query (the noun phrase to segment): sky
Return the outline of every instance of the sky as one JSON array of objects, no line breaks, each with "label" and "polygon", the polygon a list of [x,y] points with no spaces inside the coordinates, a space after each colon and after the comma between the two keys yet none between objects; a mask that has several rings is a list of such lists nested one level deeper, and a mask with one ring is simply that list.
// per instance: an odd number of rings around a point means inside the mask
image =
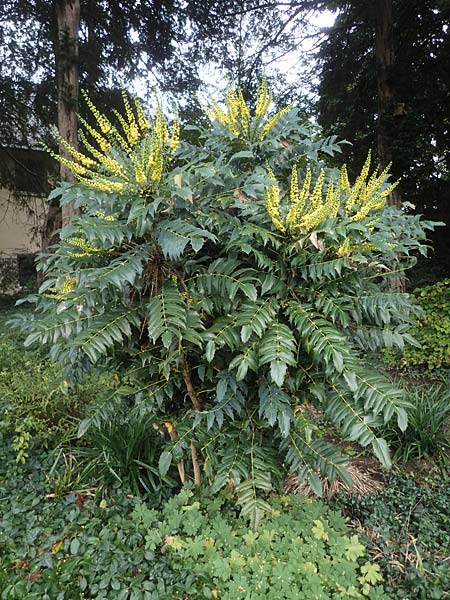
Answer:
[{"label": "sky", "polygon": [[[302,74],[307,77],[306,68],[311,74],[311,62],[305,67],[305,56],[310,56],[319,38],[311,37],[302,41],[296,51],[283,56],[280,60],[273,61],[267,70],[277,70],[286,75],[287,82],[291,83],[302,79]],[[222,92],[226,85],[227,78],[225,73],[219,70],[216,65],[210,64],[201,69],[201,75],[204,84],[201,93],[202,97],[210,95],[218,99],[222,96]],[[149,103],[153,94],[153,88],[158,85],[156,79],[150,75],[145,78],[139,78],[135,80],[131,90]],[[313,28],[324,28],[331,27],[334,23],[337,14],[327,10],[313,13],[309,22]],[[309,77],[310,84],[313,85],[318,82],[313,78]]]}]

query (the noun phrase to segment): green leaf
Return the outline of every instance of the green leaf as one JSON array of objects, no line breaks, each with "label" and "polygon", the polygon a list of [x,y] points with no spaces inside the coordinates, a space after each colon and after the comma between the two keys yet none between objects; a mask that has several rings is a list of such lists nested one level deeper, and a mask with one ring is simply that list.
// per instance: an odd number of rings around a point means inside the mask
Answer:
[{"label": "green leaf", "polygon": [[172,453],[167,451],[163,451],[159,459],[158,466],[161,476],[165,476],[167,473],[171,464],[172,460]]},{"label": "green leaf", "polygon": [[270,362],[270,371],[272,379],[278,386],[282,387],[286,374],[288,365],[296,366],[297,362],[296,358],[297,344],[294,335],[287,325],[274,321],[262,339],[259,345],[259,363],[261,366]]},{"label": "green leaf", "polygon": [[73,538],[70,544],[70,553],[73,555],[77,555],[80,547],[80,543],[78,539],[77,537]]},{"label": "green leaf", "polygon": [[390,469],[392,465],[390,455],[389,448],[385,440],[381,438],[377,438],[372,441],[372,447],[375,454],[380,462],[388,469]]}]

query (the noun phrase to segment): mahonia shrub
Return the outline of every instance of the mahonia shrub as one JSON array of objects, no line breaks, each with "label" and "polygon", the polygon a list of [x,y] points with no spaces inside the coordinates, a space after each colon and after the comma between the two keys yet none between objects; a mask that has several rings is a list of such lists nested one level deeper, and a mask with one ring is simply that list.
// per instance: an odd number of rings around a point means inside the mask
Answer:
[{"label": "mahonia shrub", "polygon": [[63,203],[74,202],[81,213],[61,233],[61,241],[41,265],[46,278],[38,294],[30,299],[36,306],[34,322],[26,322],[27,344],[49,344],[51,357],[61,363],[68,383],[103,365],[116,371],[121,381],[111,399],[81,425],[81,433],[96,419],[108,417],[122,401],[139,414],[151,416],[166,444],[158,462],[162,475],[176,468],[181,480],[207,481],[215,491],[229,484],[236,490],[239,504],[256,526],[263,511],[271,509],[264,497],[283,482],[286,470],[308,479],[314,491],[321,494],[321,477],[349,479],[340,453],[323,435],[307,405],[314,404],[344,438],[371,448],[385,466],[390,466],[389,450],[377,429],[394,417],[402,430],[408,423],[404,393],[371,368],[367,353],[413,340],[407,333],[415,311],[407,294],[395,292],[389,282],[412,263],[416,251],[425,252],[425,232],[433,225],[385,203],[391,190],[385,170],[372,169],[370,154],[356,180],[351,183],[344,168],[328,168],[325,160],[341,149],[335,138],[321,139],[314,127],[301,122],[297,109],[289,107],[271,114],[272,98],[264,80],[252,111],[239,90],[229,89],[223,103],[210,102],[205,109],[212,125],[204,128],[189,126],[190,142],[179,143],[179,123],[169,126],[159,105],[153,118],[147,118],[139,102],[125,99],[125,110],[115,125],[89,102],[98,127],[85,126],[83,152],[67,147],[74,160],[58,158],[77,175],[78,185],[63,184],[50,195]]}]

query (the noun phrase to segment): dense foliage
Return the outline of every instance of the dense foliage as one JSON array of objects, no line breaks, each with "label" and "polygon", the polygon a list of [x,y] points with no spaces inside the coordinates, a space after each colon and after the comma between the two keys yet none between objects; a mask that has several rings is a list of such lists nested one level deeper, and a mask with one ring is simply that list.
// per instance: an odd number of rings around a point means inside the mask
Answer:
[{"label": "dense foliage", "polygon": [[444,383],[425,384],[408,390],[408,399],[412,405],[408,413],[408,427],[404,432],[392,423],[387,425],[384,434],[393,452],[394,461],[398,464],[403,464],[411,460],[423,459],[430,460],[444,469],[450,462],[450,438],[449,434],[450,418],[450,395],[448,374]]},{"label": "dense foliage", "polygon": [[247,598],[254,600],[273,599],[308,599],[314,597],[353,597],[386,598],[379,584],[382,580],[379,567],[365,560],[365,550],[355,535],[349,536],[343,517],[324,508],[322,504],[297,496],[284,496],[271,501],[272,513],[258,532],[251,532],[243,520],[232,515],[221,497],[202,504],[194,499],[187,490],[167,503],[157,524],[158,514],[143,507],[138,507],[134,514],[145,531],[147,548],[155,548],[164,543],[170,565],[176,575],[176,598],[182,598],[186,593],[193,598],[220,598],[224,600]]},{"label": "dense foliage", "polygon": [[112,389],[111,378],[90,376],[83,383],[70,391],[64,386],[60,386],[60,369],[39,351],[23,351],[23,338],[6,325],[6,321],[12,316],[7,312],[0,314],[0,409],[1,413],[0,432],[7,432],[12,435],[12,445],[17,454],[17,461],[25,462],[29,448],[38,447],[47,447],[52,448],[76,436],[78,419],[84,417],[89,406],[106,391],[108,387]]},{"label": "dense foliage", "polygon": [[450,586],[450,566],[448,562],[448,550],[450,546],[450,493],[447,479],[428,473],[430,467],[426,466],[427,477],[420,482],[412,475],[393,474],[387,479],[385,492],[369,497],[357,498],[353,496],[341,497],[339,504],[352,519],[361,526],[357,528],[360,536],[369,546],[370,554],[376,556],[384,577],[386,591],[389,597],[395,600],[414,598],[421,600],[443,599],[448,597]]},{"label": "dense foliage", "polygon": [[415,298],[422,311],[411,332],[420,344],[420,347],[406,346],[403,353],[404,360],[407,365],[425,365],[430,369],[450,366],[450,280],[444,279],[433,285],[420,288],[414,291]]},{"label": "dense foliage", "polygon": [[130,495],[126,487],[117,490],[111,498],[92,497],[89,489],[77,488],[79,492],[55,494],[59,480],[64,476],[64,472],[57,472],[49,477],[52,458],[46,458],[44,453],[34,453],[24,466],[16,467],[11,452],[5,453],[7,438],[2,443],[0,482],[0,599],[5,600],[80,600],[84,598],[134,600],[159,599],[172,590],[174,578],[167,566],[166,557],[145,549],[145,533],[129,515],[141,503]]},{"label": "dense foliage", "polygon": [[[377,80],[377,64],[374,49],[376,23],[375,14],[385,6],[392,5],[393,15],[393,64],[388,68],[386,76],[392,91],[391,105],[385,115],[387,143],[391,150],[394,163],[392,169],[394,176],[402,179],[401,192],[403,199],[415,205],[417,212],[436,220],[448,221],[448,212],[450,157],[448,134],[450,119],[450,78],[447,62],[450,46],[448,31],[450,24],[450,2],[446,0],[395,0],[376,4],[337,0],[333,5],[339,12],[336,20],[319,52],[322,67],[318,94],[319,122],[329,134],[337,133],[352,141],[353,145],[343,150],[351,163],[358,166],[369,149],[376,147],[379,104],[379,92]],[[440,229],[434,237],[436,258],[431,264],[449,273],[448,232]]]},{"label": "dense foliage", "polygon": [[325,439],[307,411],[308,402],[316,404],[343,437],[371,448],[386,467],[390,465],[388,446],[376,430],[394,417],[402,431],[408,424],[404,394],[371,368],[366,351],[389,347],[403,347],[414,310],[407,295],[391,289],[398,273],[412,264],[416,251],[425,252],[425,230],[433,225],[385,203],[390,191],[386,172],[371,171],[370,154],[358,178],[350,184],[345,166],[338,171],[326,167],[325,158],[341,149],[335,138],[320,139],[312,127],[299,121],[297,110],[288,107],[271,115],[271,95],[263,81],[252,113],[238,90],[229,89],[223,105],[213,102],[205,108],[213,127],[192,130],[198,142],[179,144],[179,126],[175,120],[171,134],[160,107],[149,121],[138,102],[125,101],[125,112],[116,125],[90,105],[99,127],[81,133],[86,153],[71,150],[74,161],[60,158],[78,176],[78,185],[63,185],[51,194],[65,203],[74,199],[82,214],[61,232],[61,242],[41,266],[46,278],[39,295],[30,298],[36,305],[35,319],[24,323],[29,343],[49,344],[52,358],[63,364],[67,381],[77,381],[95,365],[115,369],[121,382],[114,396],[81,429],[115,412],[124,401],[152,421],[166,443],[158,461],[162,476],[176,463],[181,481],[206,479],[217,490],[230,483],[236,487],[240,504],[256,526],[262,511],[271,509],[263,497],[275,486],[282,485],[285,468],[308,480],[317,494],[321,492],[320,476],[348,478],[339,451]]},{"label": "dense foliage", "polygon": [[49,480],[49,464],[44,454],[33,454],[31,461],[20,468],[15,467],[13,455],[2,450],[0,480],[0,599],[5,600],[80,600],[84,598],[127,600],[156,600],[184,598],[187,591],[191,599],[210,598],[228,599],[291,598],[331,597],[336,594],[357,598],[385,598],[379,583],[381,578],[379,568],[368,560],[364,548],[346,526],[343,518],[318,502],[285,497],[273,502],[273,515],[256,535],[250,531],[242,518],[237,517],[225,495],[199,502],[187,489],[159,509],[155,509],[129,494],[125,486],[104,497],[91,495],[88,490],[54,496],[55,473]]}]

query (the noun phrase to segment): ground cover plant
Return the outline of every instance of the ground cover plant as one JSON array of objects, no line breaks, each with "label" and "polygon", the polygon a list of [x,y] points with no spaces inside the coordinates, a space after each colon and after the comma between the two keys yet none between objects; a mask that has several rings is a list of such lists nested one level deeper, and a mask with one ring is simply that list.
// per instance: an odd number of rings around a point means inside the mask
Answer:
[{"label": "ground cover plant", "polygon": [[416,599],[420,600],[443,599],[450,597],[450,568],[449,559],[450,537],[450,496],[448,479],[432,468],[432,463],[428,463],[421,476],[417,465],[411,466],[411,472],[395,472],[387,478],[385,491],[379,494],[361,498],[350,496],[340,496],[337,504],[353,522],[359,535],[369,547],[370,555],[380,567],[384,577],[385,590],[389,598],[398,599]]},{"label": "ground cover plant", "polygon": [[414,341],[407,332],[415,312],[408,295],[391,290],[399,272],[411,266],[417,252],[425,253],[426,230],[434,226],[385,202],[394,185],[387,182],[387,172],[372,167],[370,154],[355,182],[350,182],[345,168],[327,168],[327,159],[341,149],[335,138],[320,139],[313,127],[301,123],[297,109],[289,107],[271,114],[272,97],[263,81],[255,108],[251,111],[239,90],[229,89],[222,105],[211,101],[205,108],[212,126],[189,129],[191,141],[180,143],[179,122],[169,127],[159,105],[153,118],[146,117],[140,103],[124,97],[125,115],[116,114],[116,125],[88,101],[98,128],[85,124],[81,137],[83,152],[67,147],[74,160],[59,158],[78,177],[78,185],[63,184],[50,195],[63,203],[74,202],[80,213],[61,233],[61,242],[41,267],[46,277],[39,294],[30,298],[35,305],[34,321],[26,320],[27,344],[48,344],[52,359],[63,364],[65,380],[72,384],[94,368],[112,369],[120,381],[111,399],[82,423],[80,434],[126,404],[148,419],[164,441],[158,461],[161,476],[177,474],[182,482],[208,483],[214,491],[233,485],[243,513],[250,516],[255,529],[263,512],[271,510],[266,494],[282,487],[287,469],[321,493],[321,476],[347,478],[344,459],[304,410],[306,403],[316,404],[342,437],[371,449],[386,467],[390,466],[389,448],[378,430],[393,418],[401,430],[406,429],[408,404],[403,392],[372,368],[366,353]]},{"label": "ground cover plant", "polygon": [[55,494],[56,473],[50,476],[53,458],[42,451],[32,452],[26,465],[16,465],[14,454],[3,438],[1,447],[0,488],[0,599],[5,600],[80,600],[90,598],[100,600],[164,600],[214,598],[226,599],[295,598],[327,598],[342,597],[384,599],[379,568],[368,560],[364,547],[346,525],[343,518],[319,502],[301,498],[285,497],[271,500],[273,513],[255,535],[234,509],[228,492],[211,499],[197,497],[188,488],[160,507],[145,503],[124,486],[117,487],[104,496],[81,489],[77,492]]}]

